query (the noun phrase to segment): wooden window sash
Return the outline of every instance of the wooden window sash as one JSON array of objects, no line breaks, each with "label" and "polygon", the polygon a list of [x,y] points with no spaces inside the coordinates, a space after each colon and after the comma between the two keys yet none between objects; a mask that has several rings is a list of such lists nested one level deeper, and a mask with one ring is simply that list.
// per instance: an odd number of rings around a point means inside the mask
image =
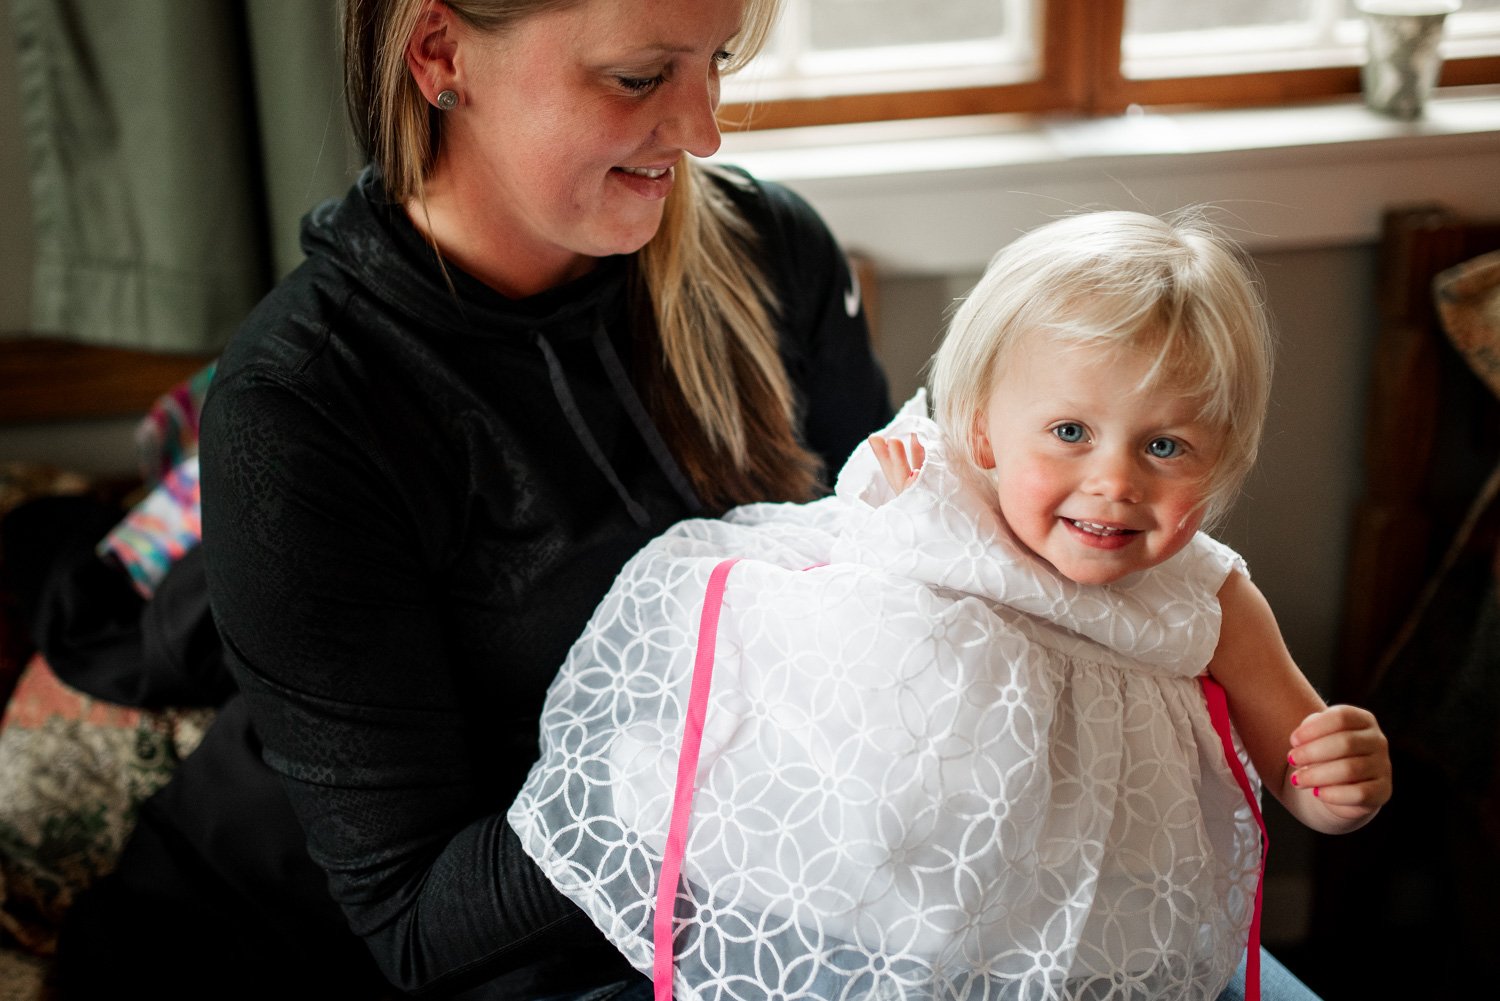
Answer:
[{"label": "wooden window sash", "polygon": [[[998,113],[1068,113],[1089,116],[1117,114],[1131,105],[1233,107],[1280,105],[1359,94],[1361,73],[1356,65],[1224,75],[1131,80],[1121,73],[1121,41],[1125,25],[1124,0],[1048,0],[1043,19],[1042,78],[1010,85],[832,96],[725,105],[720,117],[726,131]],[[1439,82],[1442,86],[1500,83],[1500,55],[1445,59]]]}]

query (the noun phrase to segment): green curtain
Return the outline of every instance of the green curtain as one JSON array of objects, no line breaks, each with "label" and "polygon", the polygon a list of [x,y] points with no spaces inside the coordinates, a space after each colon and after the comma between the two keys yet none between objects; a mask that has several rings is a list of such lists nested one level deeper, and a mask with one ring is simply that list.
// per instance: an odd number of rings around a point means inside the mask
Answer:
[{"label": "green curtain", "polygon": [[344,191],[361,165],[343,115],[338,59],[338,0],[9,0],[16,37],[16,57],[36,249],[30,325],[35,333],[106,345],[190,353],[217,352],[270,285],[302,258],[297,242],[298,220],[316,202]]}]

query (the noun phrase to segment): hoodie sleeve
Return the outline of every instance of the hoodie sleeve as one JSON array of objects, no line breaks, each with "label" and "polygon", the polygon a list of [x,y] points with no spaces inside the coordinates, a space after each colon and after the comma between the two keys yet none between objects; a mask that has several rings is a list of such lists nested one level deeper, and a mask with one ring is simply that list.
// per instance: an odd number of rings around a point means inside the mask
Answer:
[{"label": "hoodie sleeve", "polygon": [[279,774],[335,899],[389,981],[413,995],[444,992],[564,953],[584,971],[620,960],[590,953],[587,920],[548,884],[522,851],[496,802],[492,779],[477,769],[465,737],[464,696],[444,663],[449,640],[433,607],[435,588],[401,484],[351,429],[289,375],[268,377],[252,370],[229,374],[216,385],[204,415],[204,512],[209,595],[230,662],[253,715],[267,764]]}]

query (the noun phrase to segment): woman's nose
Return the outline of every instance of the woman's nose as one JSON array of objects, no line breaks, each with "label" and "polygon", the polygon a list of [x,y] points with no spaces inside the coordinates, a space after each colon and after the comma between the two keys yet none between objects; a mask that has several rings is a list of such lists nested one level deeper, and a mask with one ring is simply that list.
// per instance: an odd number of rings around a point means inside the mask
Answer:
[{"label": "woman's nose", "polygon": [[682,86],[674,96],[667,118],[658,129],[658,136],[664,144],[680,149],[698,158],[706,158],[718,151],[722,140],[716,116],[719,99],[719,77],[715,66],[704,81]]}]

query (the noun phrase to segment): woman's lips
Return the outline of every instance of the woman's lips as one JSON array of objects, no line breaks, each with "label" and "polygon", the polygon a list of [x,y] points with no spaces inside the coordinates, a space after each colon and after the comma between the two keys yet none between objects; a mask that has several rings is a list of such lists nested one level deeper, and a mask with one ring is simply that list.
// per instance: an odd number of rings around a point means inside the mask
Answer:
[{"label": "woman's lips", "polygon": [[612,168],[611,174],[630,190],[645,198],[654,199],[664,198],[671,190],[674,178],[674,169],[670,165],[662,167],[635,167],[619,166]]},{"label": "woman's lips", "polygon": [[670,167],[657,168],[647,167],[623,167],[616,168],[628,174],[654,179],[662,177],[670,171]]}]

